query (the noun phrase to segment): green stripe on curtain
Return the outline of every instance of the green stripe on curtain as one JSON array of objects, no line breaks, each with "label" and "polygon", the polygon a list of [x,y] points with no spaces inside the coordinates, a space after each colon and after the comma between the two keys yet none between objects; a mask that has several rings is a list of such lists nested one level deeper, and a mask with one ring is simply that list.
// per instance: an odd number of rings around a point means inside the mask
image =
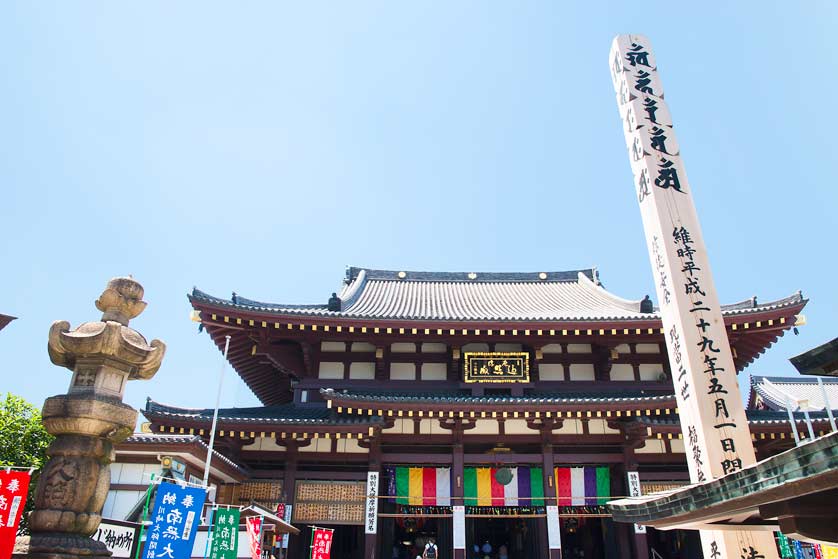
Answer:
[{"label": "green stripe on curtain", "polygon": [[469,468],[464,468],[464,494],[465,500],[464,504],[467,506],[477,506],[477,480],[476,469],[472,467]]},{"label": "green stripe on curtain", "polygon": [[396,467],[396,490],[397,498],[396,503],[402,505],[406,505],[409,503],[408,496],[409,498],[410,479],[408,467]]},{"label": "green stripe on curtain", "polygon": [[532,499],[529,506],[544,506],[544,488],[543,469],[539,467],[534,467],[529,469],[530,473],[531,495]]},{"label": "green stripe on curtain", "polygon": [[601,505],[605,505],[608,500],[610,500],[610,471],[608,466],[602,467],[596,467],[596,473],[598,504]]}]

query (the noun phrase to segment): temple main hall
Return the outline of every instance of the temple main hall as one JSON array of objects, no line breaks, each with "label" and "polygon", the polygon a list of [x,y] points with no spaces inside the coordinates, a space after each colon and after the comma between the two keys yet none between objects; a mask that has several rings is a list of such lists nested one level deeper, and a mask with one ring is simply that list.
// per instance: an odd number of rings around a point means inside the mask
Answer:
[{"label": "temple main hall", "polygon": [[[318,304],[271,304],[234,294],[228,299],[193,290],[188,299],[215,347],[222,352],[230,335],[228,362],[264,405],[260,407],[220,409],[214,448],[222,457],[211,472],[219,503],[258,504],[270,510],[290,504],[291,522],[302,531],[288,541],[287,557],[306,557],[310,525],[334,527],[333,558],[413,559],[427,540],[435,540],[443,558],[470,559],[475,546],[505,547],[511,559],[548,557],[548,522],[558,523],[564,557],[575,559],[647,558],[651,549],[665,557],[700,557],[697,532],[645,529],[612,521],[604,502],[639,491],[649,493],[690,483],[661,318],[649,297],[630,300],[607,291],[596,269],[524,273],[447,273],[348,268],[340,290]],[[724,320],[738,371],[744,370],[795,324],[807,301],[798,293],[776,301],[749,299],[722,306]],[[117,458],[159,455],[160,451],[205,457],[214,409],[188,409],[150,399],[144,411],[149,432],[118,445]],[[767,406],[764,390],[752,392],[747,416],[759,459],[794,446],[787,414]],[[378,473],[377,515],[367,510],[368,473]],[[455,523],[452,509],[465,507],[465,523]],[[200,464],[187,461],[187,475],[200,475]],[[829,427],[815,414],[816,431]],[[548,518],[548,508],[558,506],[558,517]]]}]

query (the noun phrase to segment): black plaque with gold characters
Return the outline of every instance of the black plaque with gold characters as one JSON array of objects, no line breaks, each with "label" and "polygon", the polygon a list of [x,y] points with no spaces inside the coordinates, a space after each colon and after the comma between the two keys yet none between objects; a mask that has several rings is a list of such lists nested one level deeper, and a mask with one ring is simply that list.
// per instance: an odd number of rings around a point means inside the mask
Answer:
[{"label": "black plaque with gold characters", "polygon": [[466,352],[464,356],[465,362],[465,383],[529,383],[529,353],[525,352]]}]

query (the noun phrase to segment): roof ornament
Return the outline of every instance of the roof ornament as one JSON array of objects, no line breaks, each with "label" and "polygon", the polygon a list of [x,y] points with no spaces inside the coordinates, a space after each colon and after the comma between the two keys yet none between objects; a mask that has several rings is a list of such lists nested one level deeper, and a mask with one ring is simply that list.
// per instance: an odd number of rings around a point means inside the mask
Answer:
[{"label": "roof ornament", "polygon": [[654,309],[653,304],[648,294],[647,294],[641,302],[640,305],[640,313],[648,314],[649,313],[653,313]]},{"label": "roof ornament", "polygon": [[236,292],[232,292],[231,299],[231,300],[233,304],[237,304],[238,303],[237,299],[237,295]]},{"label": "roof ornament", "polygon": [[337,312],[341,311],[341,300],[334,291],[328,301],[328,307],[327,307],[329,311]]}]

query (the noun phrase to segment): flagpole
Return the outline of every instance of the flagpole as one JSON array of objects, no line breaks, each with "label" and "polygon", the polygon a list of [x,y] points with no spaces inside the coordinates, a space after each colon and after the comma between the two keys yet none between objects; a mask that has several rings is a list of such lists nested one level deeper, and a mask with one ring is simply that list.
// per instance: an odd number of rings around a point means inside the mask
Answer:
[{"label": "flagpole", "polygon": [[[211,427],[208,449],[203,478],[203,486],[208,487],[210,469],[213,452],[218,416],[224,377],[227,361],[227,357],[231,335],[225,335],[225,346],[223,356],[224,357],[219,377],[218,389]],[[211,502],[215,502],[214,495]]]}]

